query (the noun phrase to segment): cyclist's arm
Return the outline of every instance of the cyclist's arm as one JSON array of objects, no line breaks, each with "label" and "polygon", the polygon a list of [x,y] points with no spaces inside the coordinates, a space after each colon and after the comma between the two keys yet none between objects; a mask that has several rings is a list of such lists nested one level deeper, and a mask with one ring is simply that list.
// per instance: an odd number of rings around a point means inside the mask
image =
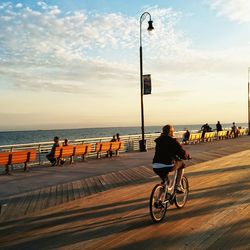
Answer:
[{"label": "cyclist's arm", "polygon": [[176,155],[180,158],[184,160],[190,159],[191,158],[190,155],[182,146],[176,139],[175,141]]}]

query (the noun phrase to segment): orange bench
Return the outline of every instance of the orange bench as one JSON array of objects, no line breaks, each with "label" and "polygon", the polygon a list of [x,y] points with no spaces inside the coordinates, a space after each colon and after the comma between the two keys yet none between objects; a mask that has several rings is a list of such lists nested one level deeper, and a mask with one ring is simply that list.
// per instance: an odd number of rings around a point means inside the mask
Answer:
[{"label": "orange bench", "polygon": [[119,150],[123,149],[124,143],[125,142],[119,141],[117,142],[100,142],[96,143],[95,151],[97,154],[97,158],[100,158],[101,154],[101,152],[106,152],[108,157],[110,157],[110,153],[111,151],[115,151],[116,155],[120,154],[119,153]]},{"label": "orange bench", "polygon": [[0,165],[5,166],[5,174],[8,175],[10,174],[9,167],[10,165],[19,164],[24,164],[24,171],[29,171],[28,166],[27,164],[32,161],[35,161],[36,159],[36,151],[35,149],[33,150],[27,150],[12,152],[0,152]]},{"label": "orange bench", "polygon": [[54,157],[56,158],[57,164],[58,166],[60,163],[60,159],[67,157],[70,157],[70,162],[72,165],[73,161],[73,157],[76,156],[82,156],[82,159],[85,160],[87,154],[91,152],[92,145],[90,144],[82,144],[78,145],[70,145],[56,148],[55,151]]}]

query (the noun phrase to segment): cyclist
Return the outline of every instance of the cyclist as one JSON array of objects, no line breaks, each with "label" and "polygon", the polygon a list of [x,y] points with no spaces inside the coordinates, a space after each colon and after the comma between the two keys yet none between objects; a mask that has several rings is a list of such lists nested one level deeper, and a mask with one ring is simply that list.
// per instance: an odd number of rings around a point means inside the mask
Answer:
[{"label": "cyclist", "polygon": [[183,160],[190,159],[190,155],[173,136],[174,136],[174,129],[172,125],[165,125],[162,129],[162,134],[154,141],[156,142],[155,153],[153,160],[153,171],[164,181],[168,175],[169,171],[177,170],[177,175],[176,184],[175,188],[178,193],[183,193],[184,191],[181,185],[181,181],[184,171],[185,164],[184,164]]}]

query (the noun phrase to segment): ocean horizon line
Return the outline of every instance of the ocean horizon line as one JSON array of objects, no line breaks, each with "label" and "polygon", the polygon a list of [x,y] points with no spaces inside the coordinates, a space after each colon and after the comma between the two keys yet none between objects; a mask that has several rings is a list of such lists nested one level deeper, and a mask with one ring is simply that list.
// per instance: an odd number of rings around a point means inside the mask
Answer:
[{"label": "ocean horizon line", "polygon": [[[116,129],[123,128],[135,128],[142,127],[139,125],[130,125],[128,126],[103,126],[83,127],[79,127],[63,128],[65,127],[57,128],[50,128],[27,129],[17,129],[1,130],[0,128],[0,133],[9,132],[29,132],[44,131],[71,130],[91,129],[103,129],[118,128]],[[205,122],[203,123],[197,123],[179,124],[171,124],[175,127],[176,126],[180,127],[181,126],[185,127],[183,129],[187,128],[189,126],[199,126],[205,124]],[[145,127],[162,127],[167,124],[166,122],[166,124],[158,125],[145,125]],[[220,124],[224,125],[222,124],[226,125],[234,123],[232,122],[225,122]],[[237,124],[247,124],[247,122],[234,122]],[[209,123],[207,124],[213,125],[217,124],[215,123]]]}]

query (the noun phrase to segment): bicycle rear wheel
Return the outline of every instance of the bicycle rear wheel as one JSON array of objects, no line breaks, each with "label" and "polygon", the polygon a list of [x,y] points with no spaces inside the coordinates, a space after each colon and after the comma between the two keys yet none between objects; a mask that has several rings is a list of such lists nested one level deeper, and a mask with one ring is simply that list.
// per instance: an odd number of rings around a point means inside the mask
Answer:
[{"label": "bicycle rear wheel", "polygon": [[183,190],[184,188],[184,193],[177,193],[176,192],[174,201],[177,208],[181,208],[184,207],[188,199],[189,191],[189,187],[188,180],[186,176],[183,176],[181,182]]},{"label": "bicycle rear wheel", "polygon": [[150,213],[151,217],[154,222],[158,222],[162,221],[165,216],[167,209],[167,204],[168,203],[164,202],[164,194],[165,192],[164,185],[160,184],[157,184],[153,189],[151,193],[149,206],[150,210]]}]

